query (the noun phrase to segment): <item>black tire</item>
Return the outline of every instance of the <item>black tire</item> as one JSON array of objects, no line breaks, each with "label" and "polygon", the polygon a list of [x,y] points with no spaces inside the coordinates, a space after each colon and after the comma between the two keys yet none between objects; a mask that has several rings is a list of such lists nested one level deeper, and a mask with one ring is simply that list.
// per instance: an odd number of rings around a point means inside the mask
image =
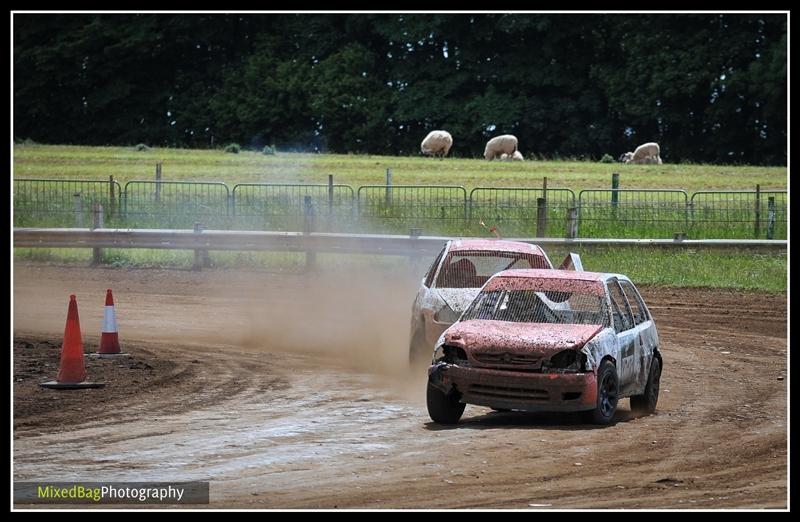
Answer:
[{"label": "black tire", "polygon": [[417,329],[414,333],[411,340],[409,350],[409,364],[412,366],[416,366],[429,363],[431,361],[432,351],[432,347],[426,346],[424,332],[422,329]]},{"label": "black tire", "polygon": [[615,366],[610,360],[606,360],[601,363],[597,373],[597,402],[594,410],[588,411],[588,418],[593,423],[603,425],[607,425],[611,423],[617,408],[619,393],[619,384]]},{"label": "black tire", "polygon": [[429,383],[427,384],[427,407],[430,418],[435,422],[443,424],[457,424],[463,413],[466,405],[460,402],[458,393],[454,393],[446,394]]},{"label": "black tire", "polygon": [[645,414],[651,414],[655,412],[659,394],[661,370],[661,364],[659,358],[653,357],[646,385],[642,395],[632,396],[630,400],[631,410],[636,413]]}]

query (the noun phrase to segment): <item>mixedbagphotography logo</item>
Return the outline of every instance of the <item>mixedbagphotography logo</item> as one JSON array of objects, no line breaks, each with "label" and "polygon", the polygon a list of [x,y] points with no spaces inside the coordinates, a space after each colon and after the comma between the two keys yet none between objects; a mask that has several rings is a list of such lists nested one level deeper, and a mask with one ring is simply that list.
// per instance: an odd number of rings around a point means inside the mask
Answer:
[{"label": "mixedbagphotography logo", "polygon": [[14,482],[14,504],[188,504],[209,504],[209,482],[52,482],[42,481],[40,482]]}]

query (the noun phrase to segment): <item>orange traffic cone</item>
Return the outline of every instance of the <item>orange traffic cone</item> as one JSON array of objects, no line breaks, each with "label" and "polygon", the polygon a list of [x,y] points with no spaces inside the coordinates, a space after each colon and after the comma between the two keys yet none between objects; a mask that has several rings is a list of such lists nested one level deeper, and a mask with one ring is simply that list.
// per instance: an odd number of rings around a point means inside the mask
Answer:
[{"label": "orange traffic cone", "polygon": [[49,388],[69,389],[102,387],[104,384],[85,382],[86,374],[84,363],[82,340],[76,299],[76,295],[70,295],[70,299],[64,337],[61,352],[60,367],[56,381],[42,383],[41,386]]},{"label": "orange traffic cone", "polygon": [[100,347],[96,355],[101,356],[127,356],[128,354],[122,353],[119,342],[112,291],[111,289],[107,289],[103,323],[101,333]]}]

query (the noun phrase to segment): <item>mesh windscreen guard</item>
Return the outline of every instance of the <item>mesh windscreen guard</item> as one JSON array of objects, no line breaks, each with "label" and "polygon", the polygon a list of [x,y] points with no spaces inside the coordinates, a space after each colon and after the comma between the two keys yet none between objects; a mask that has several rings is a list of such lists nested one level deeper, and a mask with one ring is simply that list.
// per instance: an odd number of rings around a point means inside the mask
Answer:
[{"label": "mesh windscreen guard", "polygon": [[484,290],[476,298],[465,313],[461,320],[491,320],[525,323],[576,324],[608,325],[606,301],[604,297],[589,293],[581,293],[576,291],[542,290],[524,289],[526,290]]},{"label": "mesh windscreen guard", "polygon": [[543,269],[550,268],[544,257],[526,253],[473,252],[465,251],[459,251],[451,253],[446,259],[435,282],[438,288],[481,288],[491,276],[498,272],[509,269]]}]

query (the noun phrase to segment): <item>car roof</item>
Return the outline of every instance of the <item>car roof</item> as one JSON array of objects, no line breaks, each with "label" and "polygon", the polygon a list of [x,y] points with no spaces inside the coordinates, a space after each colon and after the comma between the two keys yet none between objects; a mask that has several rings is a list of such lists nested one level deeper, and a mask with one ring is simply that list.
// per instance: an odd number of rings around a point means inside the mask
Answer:
[{"label": "car roof", "polygon": [[516,241],[489,238],[487,239],[461,239],[452,241],[449,250],[452,251],[492,251],[522,253],[529,253],[539,255],[544,255],[543,251],[538,245]]}]

